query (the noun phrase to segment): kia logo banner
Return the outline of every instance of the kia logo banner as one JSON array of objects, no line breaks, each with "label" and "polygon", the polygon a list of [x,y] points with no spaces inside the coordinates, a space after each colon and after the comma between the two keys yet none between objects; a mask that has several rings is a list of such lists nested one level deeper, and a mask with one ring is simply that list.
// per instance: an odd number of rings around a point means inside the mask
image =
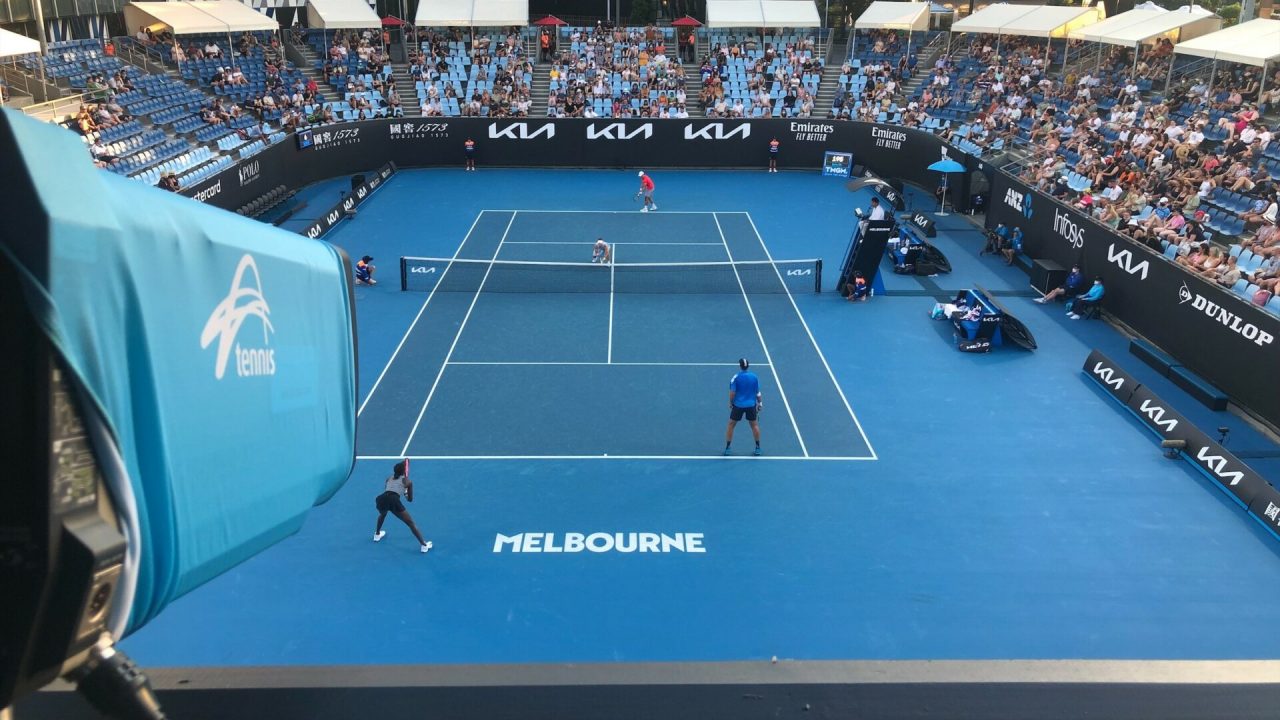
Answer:
[{"label": "kia logo banner", "polygon": [[1185,441],[1184,457],[1238,501],[1243,508],[1249,508],[1260,494],[1271,488],[1264,478],[1204,433],[1165,401],[1115,364],[1112,360],[1098,350],[1094,350],[1085,361],[1083,371],[1162,439]]},{"label": "kia logo banner", "polygon": [[1280,367],[1280,319],[1221,287],[1183,269],[1154,251],[1093,221],[1003,172],[995,174],[986,221],[989,228],[999,223],[1024,229],[1024,248],[1029,257],[1050,260],[1067,267],[1079,262],[1086,276],[1102,276],[1106,289],[1104,309],[1195,373],[1274,425],[1280,425],[1280,392],[1275,392],[1275,369]]},{"label": "kia logo banner", "polygon": [[[231,211],[246,206],[267,191],[280,186],[295,189],[314,182],[367,170],[392,161],[399,167],[458,167],[464,162],[463,145],[468,140],[474,141],[477,165],[498,167],[669,168],[766,168],[772,139],[780,144],[779,168],[820,172],[826,150],[852,151],[853,162],[885,177],[928,188],[937,187],[938,175],[926,168],[943,153],[977,172],[982,163],[928,132],[897,126],[858,122],[806,121],[775,119],[743,120],[562,119],[491,120],[486,118],[452,118],[433,123],[387,118],[316,129],[315,146],[300,149],[292,142],[278,143],[182,193]],[[968,210],[970,173],[957,173],[948,177],[958,212]],[[1030,196],[1019,200],[1028,216],[1032,216]]]},{"label": "kia logo banner", "polygon": [[305,236],[316,239],[321,237],[335,226],[346,214],[358,208],[386,178],[390,177],[396,170],[395,164],[387,164],[368,180],[357,188],[315,222],[302,231]]}]

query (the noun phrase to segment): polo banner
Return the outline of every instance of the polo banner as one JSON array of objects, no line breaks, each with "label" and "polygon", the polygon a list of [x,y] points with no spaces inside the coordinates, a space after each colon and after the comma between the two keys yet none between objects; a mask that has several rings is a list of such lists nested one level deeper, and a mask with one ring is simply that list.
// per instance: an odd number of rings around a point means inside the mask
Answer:
[{"label": "polo banner", "polygon": [[304,230],[302,234],[309,238],[316,239],[320,238],[349,213],[353,212],[377,189],[396,172],[396,166],[392,163],[388,163],[326,212]]},{"label": "polo banner", "polygon": [[1148,388],[1142,385],[1103,354],[1095,349],[1086,359],[1083,371],[1126,407],[1163,440],[1185,440],[1184,457],[1228,493],[1244,508],[1249,509],[1257,496],[1272,487],[1260,475],[1208,436]]},{"label": "polo banner", "polygon": [[[843,121],[783,120],[710,120],[576,119],[396,118],[314,127],[311,145],[300,148],[292,141],[278,143],[182,193],[228,210],[244,206],[268,189],[283,185],[293,190],[316,181],[361,172],[392,161],[399,167],[450,167],[464,164],[464,143],[473,141],[477,165],[500,167],[700,168],[766,168],[771,140],[779,141],[778,166],[784,169],[820,171],[827,150],[852,151],[854,162],[886,177],[931,189],[937,177],[926,166],[940,155],[945,142],[929,132],[902,127]],[[958,198],[968,198],[968,175],[953,176]],[[950,147],[948,156],[963,160],[968,156]]]},{"label": "polo banner", "polygon": [[1104,309],[1141,335],[1174,357],[1177,361],[1273,425],[1280,425],[1280,392],[1264,390],[1274,387],[1274,369],[1280,366],[1280,319],[1220,286],[1191,273],[1139,243],[1117,233],[1002,172],[996,172],[986,219],[988,229],[999,223],[1024,229],[1024,250],[1029,257],[1052,260],[1067,268],[1077,262],[1087,277],[1102,276],[1105,287]]}]

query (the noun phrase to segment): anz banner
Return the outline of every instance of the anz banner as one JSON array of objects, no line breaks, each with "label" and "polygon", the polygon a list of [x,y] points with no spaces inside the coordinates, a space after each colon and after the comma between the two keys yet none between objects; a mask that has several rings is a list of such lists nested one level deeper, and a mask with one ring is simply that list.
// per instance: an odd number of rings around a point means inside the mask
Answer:
[{"label": "anz banner", "polygon": [[995,176],[986,222],[989,229],[1001,222],[1024,229],[1024,248],[1029,257],[1050,259],[1064,266],[1079,262],[1087,276],[1102,276],[1107,291],[1102,305],[1112,315],[1244,406],[1274,425],[1280,425],[1280,393],[1275,390],[1275,370],[1280,367],[1280,319],[1227,290],[1186,271],[1157,253],[1093,221],[1000,171]]},{"label": "anz banner", "polygon": [[[552,119],[491,120],[483,118],[381,119],[313,129],[313,146],[299,150],[293,142],[277,143],[243,163],[182,192],[189,197],[227,209],[240,208],[279,184],[291,188],[393,162],[399,167],[461,167],[464,161],[464,142],[473,140],[478,167],[670,168],[767,168],[770,141],[777,139],[780,144],[778,163],[780,167],[820,172],[826,151],[852,152],[855,162],[878,174],[933,189],[941,177],[926,168],[944,156],[976,165],[975,161],[928,132],[894,126],[818,120],[664,120]],[[968,207],[968,175],[952,176],[953,196],[961,212]]]},{"label": "anz banner", "polygon": [[1265,479],[1208,436],[1149,389],[1119,367],[1110,358],[1095,349],[1086,359],[1083,371],[1136,416],[1163,440],[1182,440],[1187,443],[1182,455],[1273,532],[1280,528],[1280,497]]}]

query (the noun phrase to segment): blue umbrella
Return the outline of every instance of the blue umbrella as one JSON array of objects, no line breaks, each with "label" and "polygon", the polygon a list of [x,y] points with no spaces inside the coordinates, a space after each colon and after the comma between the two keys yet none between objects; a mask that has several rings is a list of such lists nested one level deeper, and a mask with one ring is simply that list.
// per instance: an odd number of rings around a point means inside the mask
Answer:
[{"label": "blue umbrella", "polygon": [[943,173],[956,173],[965,172],[966,168],[963,164],[949,158],[944,158],[928,166],[927,170],[937,171]]},{"label": "blue umbrella", "polygon": [[943,173],[942,184],[942,205],[937,215],[946,216],[945,206],[947,187],[947,174],[966,172],[965,165],[946,157],[942,157],[944,158],[929,165],[927,169]]}]

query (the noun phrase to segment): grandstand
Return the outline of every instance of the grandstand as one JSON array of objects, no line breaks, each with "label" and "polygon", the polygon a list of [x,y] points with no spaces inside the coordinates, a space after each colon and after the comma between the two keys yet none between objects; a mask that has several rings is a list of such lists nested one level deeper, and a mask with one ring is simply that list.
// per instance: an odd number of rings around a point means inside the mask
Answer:
[{"label": "grandstand", "polygon": [[[188,703],[242,690],[250,706],[277,683],[322,720],[389,697],[430,717],[450,715],[440,692],[470,701],[512,684],[544,715],[694,717],[876,716],[868,692],[909,716],[951,717],[952,698],[996,696],[1003,717],[1068,717],[1081,707],[1035,694],[1083,687],[1096,717],[1154,716],[1235,718],[1276,680],[1273,640],[1238,630],[1239,618],[1265,615],[1279,589],[1280,403],[1273,380],[1280,329],[1280,20],[1227,24],[1220,16],[1141,9],[1103,20],[1097,7],[994,4],[944,28],[928,3],[875,2],[846,27],[826,28],[809,0],[711,0],[690,57],[671,23],[529,22],[527,3],[502,0],[421,1],[406,28],[361,11],[348,20],[270,0],[229,32],[146,21],[137,36],[66,39],[18,60],[12,72],[48,78],[65,97],[27,110],[77,136],[103,185],[156,203],[158,230],[191,219],[190,248],[230,239],[240,264],[223,269],[201,254],[193,275],[218,279],[214,300],[180,321],[173,358],[210,360],[215,330],[233,372],[199,379],[281,426],[297,420],[327,349],[279,320],[287,296],[284,239],[359,264],[362,284],[323,285],[350,313],[360,353],[342,409],[355,470],[306,523],[273,526],[283,545],[243,564],[203,565],[155,592],[201,589],[128,639],[127,649],[163,672],[162,693]],[[390,465],[415,460],[419,521],[438,548],[367,527]],[[724,380],[749,366],[759,373],[764,439],[725,441]],[[600,696],[649,690],[697,695],[686,708],[604,706]],[[845,302],[845,292],[869,239],[891,238],[892,250],[872,253],[866,302]],[[1015,324],[1041,338],[1025,351],[1004,340]],[[255,492],[274,488],[230,451]],[[177,495],[154,504],[179,515],[196,503]],[[46,692],[51,717],[79,719]],[[1105,291],[1075,313],[1094,278]],[[151,232],[145,202],[128,219]],[[543,27],[556,38],[550,53],[537,53]],[[306,12],[308,27],[275,27]],[[1226,695],[1241,704],[1204,714]],[[652,180],[658,201],[638,203]],[[612,249],[595,263],[596,237]]]}]

